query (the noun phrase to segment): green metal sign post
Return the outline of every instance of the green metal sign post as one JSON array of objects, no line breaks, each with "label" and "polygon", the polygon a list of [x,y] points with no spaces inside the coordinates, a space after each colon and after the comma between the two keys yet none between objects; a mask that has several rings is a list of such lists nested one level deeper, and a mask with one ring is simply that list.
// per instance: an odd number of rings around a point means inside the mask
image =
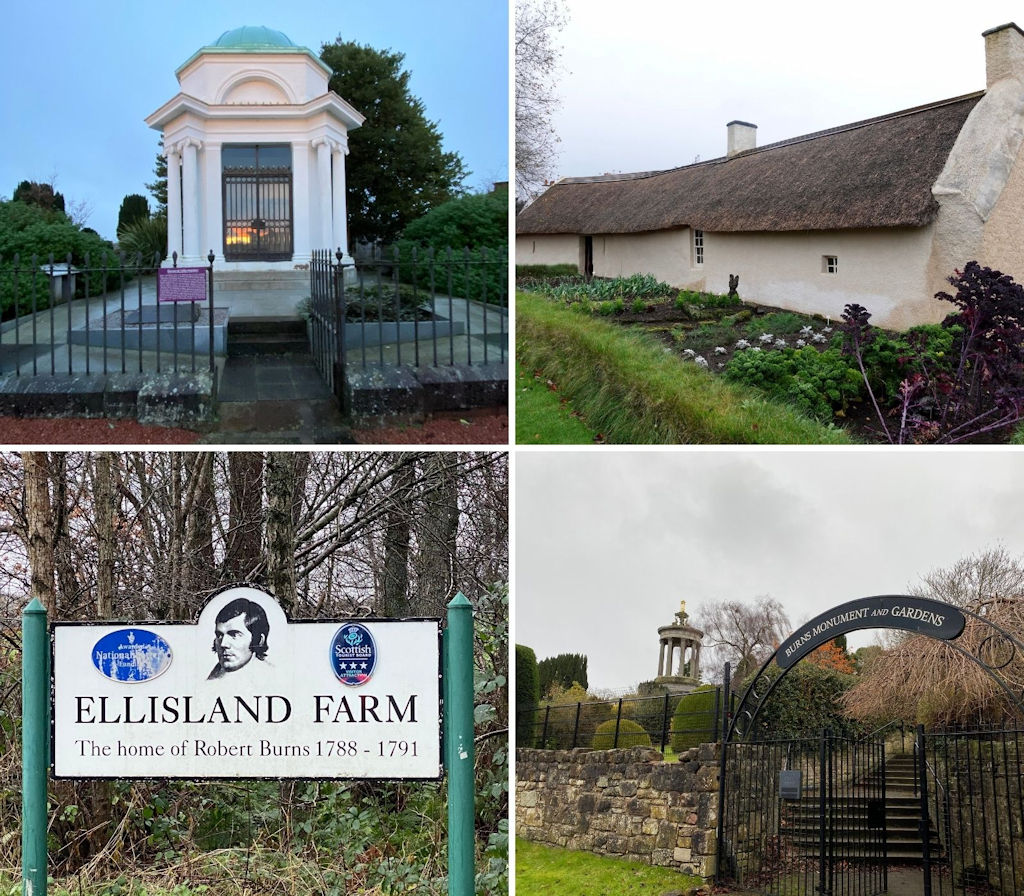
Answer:
[{"label": "green metal sign post", "polygon": [[472,604],[460,591],[447,606],[447,626],[444,636],[444,757],[448,775],[449,868],[448,873],[448,896],[473,896],[475,884],[474,727],[473,642]]},{"label": "green metal sign post", "polygon": [[22,808],[22,864],[23,896],[45,896],[47,889],[47,795],[49,688],[47,619],[46,610],[38,599],[34,598],[23,612],[22,677],[23,699],[22,711],[23,791]]}]

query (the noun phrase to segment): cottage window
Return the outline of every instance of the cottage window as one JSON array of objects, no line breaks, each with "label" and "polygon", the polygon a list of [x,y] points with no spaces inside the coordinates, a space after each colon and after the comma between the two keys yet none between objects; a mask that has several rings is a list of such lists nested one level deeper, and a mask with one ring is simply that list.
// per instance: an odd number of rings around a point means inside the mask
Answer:
[{"label": "cottage window", "polygon": [[822,259],[822,272],[829,274],[838,274],[838,257],[826,255]]},{"label": "cottage window", "polygon": [[693,245],[692,250],[694,267],[701,266],[704,264],[704,231],[699,229],[694,229],[692,232]]}]

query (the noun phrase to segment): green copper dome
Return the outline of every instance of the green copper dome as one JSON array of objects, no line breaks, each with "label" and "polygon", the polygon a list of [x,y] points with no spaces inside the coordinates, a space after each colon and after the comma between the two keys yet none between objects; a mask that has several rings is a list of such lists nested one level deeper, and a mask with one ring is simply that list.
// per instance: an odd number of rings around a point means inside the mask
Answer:
[{"label": "green copper dome", "polygon": [[292,48],[297,46],[284,33],[264,26],[245,26],[226,31],[214,42],[212,46],[224,49],[240,50],[253,49],[261,49],[270,47],[281,48]]},{"label": "green copper dome", "polygon": [[221,34],[214,43],[201,48],[176,70],[176,75],[180,78],[183,71],[202,56],[212,54],[232,55],[237,54],[285,54],[305,56],[311,60],[330,77],[334,73],[320,58],[309,49],[296,44],[283,32],[263,26],[245,26],[228,30]]}]

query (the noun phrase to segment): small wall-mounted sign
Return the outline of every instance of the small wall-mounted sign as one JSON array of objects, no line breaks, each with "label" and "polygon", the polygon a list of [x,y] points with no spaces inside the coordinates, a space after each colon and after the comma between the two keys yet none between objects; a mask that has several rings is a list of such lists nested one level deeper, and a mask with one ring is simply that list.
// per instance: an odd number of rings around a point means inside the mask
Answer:
[{"label": "small wall-mounted sign", "polygon": [[440,624],[437,619],[395,620],[375,619],[289,622],[274,597],[251,587],[234,587],[215,595],[194,623],[101,625],[57,622],[52,628],[53,772],[56,777],[307,778],[437,778],[441,775]]},{"label": "small wall-mounted sign", "polygon": [[158,302],[196,302],[205,303],[207,299],[208,270],[203,267],[179,267],[177,268],[162,268],[158,269],[157,288],[157,296]]},{"label": "small wall-mounted sign", "polygon": [[782,770],[779,774],[779,794],[781,799],[790,800],[799,800],[802,795],[802,774],[801,770]]}]

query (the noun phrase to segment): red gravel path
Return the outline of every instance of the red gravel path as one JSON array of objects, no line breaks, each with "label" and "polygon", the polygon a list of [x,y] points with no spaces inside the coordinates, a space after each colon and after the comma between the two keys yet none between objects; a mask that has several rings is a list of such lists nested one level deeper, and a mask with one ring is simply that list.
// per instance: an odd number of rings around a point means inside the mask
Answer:
[{"label": "red gravel path", "polygon": [[[144,444],[185,445],[197,442],[201,434],[190,430],[141,424],[134,420],[71,418],[34,418],[0,417],[0,446],[29,445],[59,445],[72,447],[105,444],[130,445]],[[353,436],[359,444],[472,445],[507,445],[509,440],[508,416],[505,408],[439,414],[422,423],[353,430]]]},{"label": "red gravel path", "polygon": [[507,409],[502,408],[440,413],[423,423],[367,429],[353,430],[353,435],[357,442],[364,444],[410,444],[433,445],[459,444],[507,446],[509,441],[509,425]]}]

